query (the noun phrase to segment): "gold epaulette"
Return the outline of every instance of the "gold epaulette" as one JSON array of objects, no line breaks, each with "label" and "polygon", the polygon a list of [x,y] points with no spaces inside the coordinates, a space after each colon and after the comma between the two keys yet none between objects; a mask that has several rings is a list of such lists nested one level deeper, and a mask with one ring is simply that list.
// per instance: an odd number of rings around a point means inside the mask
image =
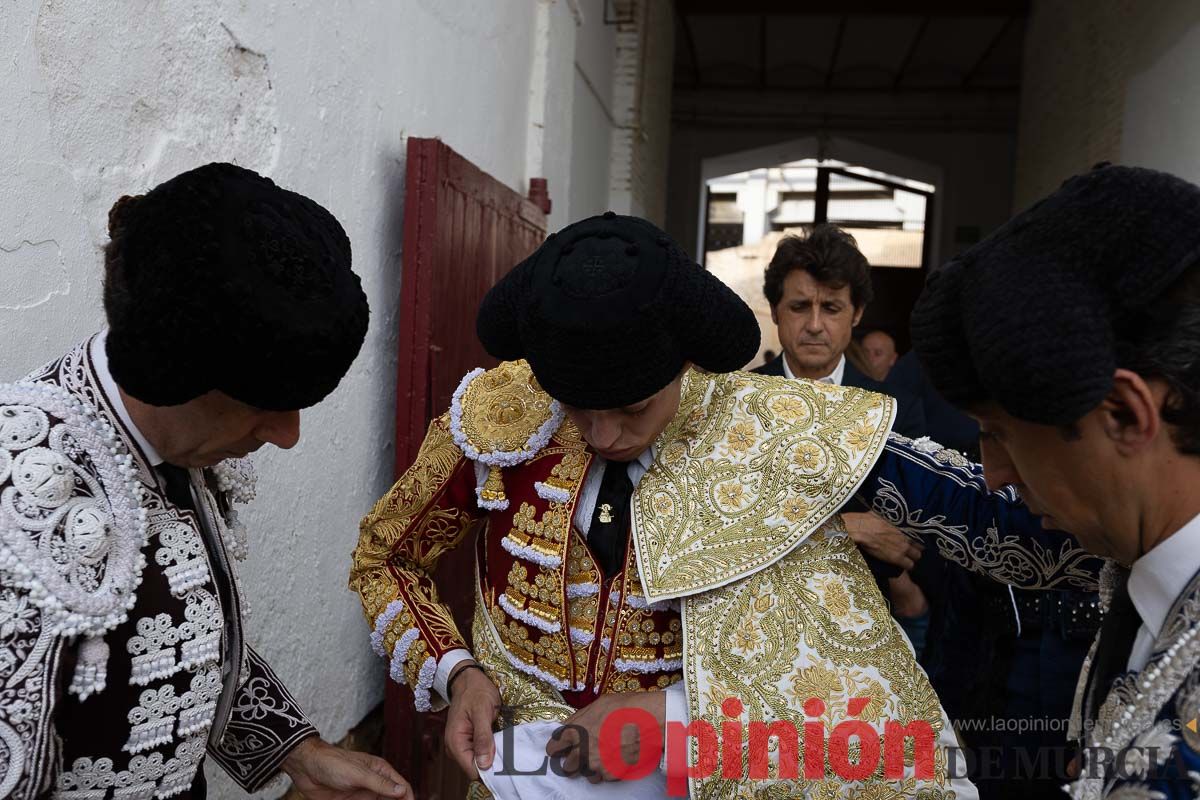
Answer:
[{"label": "gold epaulette", "polygon": [[455,442],[467,457],[488,467],[488,476],[483,486],[477,488],[478,503],[483,508],[501,510],[508,507],[500,469],[523,463],[538,453],[550,440],[563,421],[563,409],[540,386],[526,361],[504,362],[490,370],[474,369],[465,376],[453,395],[450,414],[450,427]]}]

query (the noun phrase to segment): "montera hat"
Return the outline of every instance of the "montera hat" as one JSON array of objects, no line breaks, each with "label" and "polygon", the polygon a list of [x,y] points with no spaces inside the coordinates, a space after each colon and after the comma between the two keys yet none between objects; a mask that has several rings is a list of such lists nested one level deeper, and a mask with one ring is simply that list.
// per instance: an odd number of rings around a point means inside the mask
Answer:
[{"label": "montera hat", "polygon": [[139,197],[120,199],[111,212],[104,300],[109,326],[106,345],[112,375],[125,392],[146,403],[159,406],[178,405],[216,389],[248,405],[267,410],[295,410],[317,404],[337,386],[359,351],[367,329],[369,308],[358,277],[351,269],[351,247],[344,230],[332,214],[311,199],[279,187],[270,180],[244,168],[218,162],[183,173]]},{"label": "montera hat", "polygon": [[688,362],[713,373],[739,370],[756,355],[760,335],[757,320],[748,306],[728,287],[696,263],[668,235],[644,219],[608,213],[574,223],[551,237],[536,251],[499,281],[485,296],[476,319],[479,339],[490,354],[502,360],[526,359],[542,387],[556,400],[581,409],[612,409],[634,404],[654,395],[676,378]]},{"label": "montera hat", "polygon": [[1123,364],[1122,342],[1136,341],[1147,319],[1164,300],[1164,291],[1200,260],[1200,187],[1159,171],[1103,164],[1063,183],[1061,187],[932,275],[912,314],[912,343],[938,392],[963,409],[994,402],[1014,417],[1036,423],[1061,426],[1070,425],[1098,406],[1113,386],[1114,371]]}]

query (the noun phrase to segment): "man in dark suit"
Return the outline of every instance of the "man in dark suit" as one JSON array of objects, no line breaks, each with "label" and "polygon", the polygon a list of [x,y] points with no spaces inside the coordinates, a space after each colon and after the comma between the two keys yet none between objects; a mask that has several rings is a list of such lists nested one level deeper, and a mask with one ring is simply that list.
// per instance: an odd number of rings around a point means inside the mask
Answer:
[{"label": "man in dark suit", "polygon": [[764,292],[770,304],[783,352],[771,362],[754,371],[763,374],[800,378],[867,389],[896,396],[898,409],[893,431],[905,436],[918,437],[924,433],[923,413],[919,399],[911,393],[890,388],[867,375],[846,358],[845,353],[851,342],[853,327],[858,324],[873,295],[869,263],[859,250],[852,236],[834,225],[817,225],[805,236],[789,236],[782,239],[765,273]]},{"label": "man in dark suit", "polygon": [[[892,430],[907,437],[920,437],[925,426],[920,402],[914,394],[889,388],[866,374],[845,357],[853,332],[872,297],[870,266],[850,235],[834,225],[817,225],[806,236],[788,236],[781,240],[764,276],[764,293],[769,301],[783,351],[779,357],[753,371],[763,374],[806,379],[846,386],[853,386],[891,395],[897,399],[897,418]],[[883,592],[891,598],[893,611],[920,654],[928,621],[928,605],[919,587],[906,574],[921,556],[921,548],[899,531],[863,508],[843,514],[849,533],[864,554]]]}]

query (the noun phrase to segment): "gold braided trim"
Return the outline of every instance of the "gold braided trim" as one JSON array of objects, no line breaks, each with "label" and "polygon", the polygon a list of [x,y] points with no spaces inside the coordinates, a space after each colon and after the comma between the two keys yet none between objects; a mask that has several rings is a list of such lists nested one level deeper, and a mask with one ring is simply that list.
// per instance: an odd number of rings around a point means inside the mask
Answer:
[{"label": "gold braided trim", "polygon": [[[531,672],[529,661],[536,663],[536,655],[528,651],[529,660],[519,659],[524,667],[514,665],[512,652],[501,635],[496,624],[496,608],[489,615],[487,604],[481,591],[477,563],[476,568],[476,608],[473,620],[474,657],[485,669],[498,686],[504,706],[504,718],[497,721],[497,728],[503,725],[513,725],[536,720],[562,720],[574,713],[574,709],[566,704],[559,692],[545,681],[537,679]],[[504,620],[502,612],[499,619]]]},{"label": "gold braided trim", "polygon": [[402,598],[411,625],[390,624],[381,641],[372,642],[390,654],[396,640],[415,623],[437,654],[464,645],[448,610],[440,604],[430,575],[443,554],[458,545],[476,518],[466,510],[438,506],[438,500],[458,467],[466,468],[462,454],[449,433],[447,414],[433,420],[414,463],[376,504],[360,525],[360,537],[353,556],[349,586],[359,594],[367,621],[373,628],[389,606]]}]

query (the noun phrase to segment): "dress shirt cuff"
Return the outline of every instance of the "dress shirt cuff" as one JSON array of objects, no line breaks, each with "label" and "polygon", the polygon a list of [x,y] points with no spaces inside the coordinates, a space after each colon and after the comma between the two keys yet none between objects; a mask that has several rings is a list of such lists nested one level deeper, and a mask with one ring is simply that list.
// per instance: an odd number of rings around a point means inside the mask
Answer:
[{"label": "dress shirt cuff", "polygon": [[664,736],[662,757],[659,766],[660,773],[667,774],[667,738],[671,723],[676,722],[686,726],[690,718],[684,681],[679,681],[667,687],[664,691],[666,698],[665,713],[663,731]]},{"label": "dress shirt cuff", "polygon": [[464,661],[473,661],[473,657],[467,649],[457,648],[447,652],[439,659],[432,687],[448,704],[450,700],[447,690],[447,684],[454,668]]}]

